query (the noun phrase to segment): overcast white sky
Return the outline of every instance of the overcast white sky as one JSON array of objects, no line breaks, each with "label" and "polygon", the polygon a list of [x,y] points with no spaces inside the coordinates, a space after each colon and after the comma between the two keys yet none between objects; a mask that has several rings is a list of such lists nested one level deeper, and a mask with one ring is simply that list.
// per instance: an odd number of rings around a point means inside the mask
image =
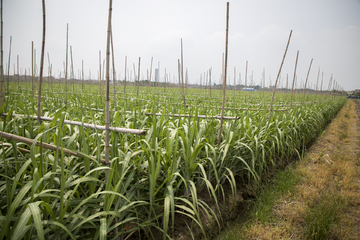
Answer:
[{"label": "overcast white sky", "polygon": [[[248,76],[253,75],[254,82],[259,84],[265,68],[266,87],[271,80],[273,86],[284,53],[290,30],[294,30],[282,71],[283,87],[286,83],[286,74],[289,74],[289,83],[292,79],[297,49],[299,53],[297,73],[298,82],[305,81],[308,68],[312,57],[313,62],[308,81],[315,87],[319,67],[324,73],[323,89],[327,88],[331,75],[346,90],[360,89],[360,0],[262,0],[242,1],[230,1],[228,64],[228,75],[232,85],[234,81],[234,67],[236,67],[236,82],[239,83],[239,73],[244,84],[246,61],[248,61]],[[200,75],[212,67],[212,82],[219,83],[222,65],[222,54],[225,50],[226,10],[226,0],[139,0],[123,1],[113,0],[113,33],[117,78],[124,78],[125,55],[128,58],[128,69],[133,71],[134,62],[137,70],[139,56],[141,59],[141,75],[145,76],[150,67],[151,57],[154,57],[153,72],[159,61],[161,74],[163,78],[165,70],[171,75],[171,82],[176,80],[172,77],[177,75],[177,62],[180,57],[180,39],[183,38],[184,58],[184,65],[188,70],[190,83],[199,82]],[[75,75],[81,68],[81,63],[84,59],[84,70],[87,79],[90,70],[93,78],[97,79],[99,64],[99,50],[101,50],[101,58],[105,60],[108,7],[108,0],[67,0],[55,1],[46,1],[46,24],[45,69],[48,67],[47,51],[49,53],[55,77],[59,77],[59,72],[64,71],[63,64],[66,54],[66,25],[69,24],[69,43],[72,47]],[[11,65],[11,75],[19,54],[21,71],[31,68],[31,41],[34,41],[37,65],[40,66],[40,57],[42,34],[42,0],[3,0],[4,44],[4,69],[8,61],[10,36],[12,36]]]}]

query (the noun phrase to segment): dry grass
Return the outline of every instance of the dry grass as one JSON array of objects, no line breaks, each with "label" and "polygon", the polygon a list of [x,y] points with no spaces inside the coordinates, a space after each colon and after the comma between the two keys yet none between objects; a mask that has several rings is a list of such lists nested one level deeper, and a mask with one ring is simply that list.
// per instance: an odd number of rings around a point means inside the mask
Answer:
[{"label": "dry grass", "polygon": [[302,162],[298,164],[296,170],[302,177],[301,181],[296,186],[293,192],[286,194],[277,200],[272,212],[275,221],[265,224],[257,223],[244,227],[245,239],[360,239],[360,159],[360,129],[359,118],[356,112],[354,101],[349,101],[346,105],[309,150]]}]

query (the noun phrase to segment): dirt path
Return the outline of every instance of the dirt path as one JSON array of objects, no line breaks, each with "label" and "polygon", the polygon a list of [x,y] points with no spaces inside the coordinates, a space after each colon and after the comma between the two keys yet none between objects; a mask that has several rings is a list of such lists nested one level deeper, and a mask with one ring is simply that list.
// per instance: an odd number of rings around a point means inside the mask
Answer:
[{"label": "dirt path", "polygon": [[[360,240],[360,102],[356,100],[350,100],[307,152],[304,158],[293,170],[300,175],[301,179],[291,192],[282,195],[276,200],[271,212],[271,221],[264,223],[253,219],[252,224],[246,224],[238,227],[236,239],[354,239]],[[216,239],[233,239],[234,233],[230,238],[225,236]]]}]

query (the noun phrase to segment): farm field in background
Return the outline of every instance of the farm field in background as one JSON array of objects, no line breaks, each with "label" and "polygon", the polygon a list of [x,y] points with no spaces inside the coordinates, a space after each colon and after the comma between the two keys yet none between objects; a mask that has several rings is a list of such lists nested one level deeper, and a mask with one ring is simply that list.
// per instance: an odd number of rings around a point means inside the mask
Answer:
[{"label": "farm field in background", "polygon": [[[138,91],[134,86],[127,86],[125,95],[123,86],[116,86],[116,105],[110,94],[110,127],[146,130],[146,135],[110,132],[110,165],[105,165],[102,160],[105,155],[105,131],[96,130],[85,127],[86,124],[105,126],[105,93],[99,91],[99,85],[76,84],[74,89],[68,85],[66,106],[64,102],[65,84],[43,84],[41,111],[43,117],[52,117],[53,121],[42,121],[40,125],[30,116],[35,116],[37,111],[37,96],[31,97],[31,85],[22,83],[19,89],[18,83],[10,82],[10,91],[0,112],[3,116],[0,123],[0,131],[32,139],[55,146],[60,151],[54,151],[38,146],[1,138],[0,159],[0,238],[29,239],[33,238],[62,239],[126,238],[132,236],[153,238],[161,231],[163,239],[178,237],[175,231],[176,215],[188,216],[188,229],[198,227],[205,237],[210,228],[203,217],[211,219],[213,226],[220,226],[219,205],[225,197],[224,184],[229,184],[235,198],[237,182],[260,182],[264,173],[276,167],[278,162],[301,155],[304,147],[310,143],[345,104],[346,97],[329,95],[322,93],[303,95],[302,91],[294,94],[290,108],[291,92],[276,93],[271,119],[268,118],[272,92],[246,92],[228,90],[226,97],[224,120],[221,141],[218,142],[220,119],[222,102],[222,91],[213,89],[203,89],[187,88],[185,96],[185,105],[179,88],[159,87],[140,87]],[[198,193],[205,189],[215,202],[215,208],[207,204],[206,199],[198,198]],[[63,149],[68,149],[85,157],[80,157],[66,154]],[[65,124],[64,120],[83,122],[78,126]]]}]

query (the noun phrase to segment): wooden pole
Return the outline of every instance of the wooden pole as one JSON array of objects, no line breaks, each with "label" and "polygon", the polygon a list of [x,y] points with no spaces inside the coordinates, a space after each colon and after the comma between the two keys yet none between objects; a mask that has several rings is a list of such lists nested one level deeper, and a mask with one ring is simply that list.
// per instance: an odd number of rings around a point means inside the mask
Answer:
[{"label": "wooden pole", "polygon": [[40,71],[40,77],[38,89],[38,96],[37,113],[38,119],[37,124],[40,125],[40,119],[39,119],[41,115],[41,92],[43,73],[44,56],[45,48],[45,36],[46,24],[45,19],[46,21],[45,14],[45,0],[42,0],[43,21],[43,27],[42,46],[41,54]]},{"label": "wooden pole", "polygon": [[297,53],[294,72],[293,78],[292,89],[291,96],[290,107],[292,107],[292,103],[294,90],[294,85],[296,76],[296,72],[298,59],[299,51],[297,51]]},{"label": "wooden pole", "polygon": [[274,88],[272,97],[269,111],[268,120],[269,121],[270,121],[272,109],[272,106],[275,94],[277,84],[281,71],[283,63],[284,62],[287,51],[290,41],[292,33],[292,31],[291,29],[287,44],[284,55],[282,60],[281,65],[279,69],[279,71],[276,79]]},{"label": "wooden pole", "polygon": [[307,74],[307,76],[305,82],[303,96],[303,102],[305,102],[305,94],[307,86],[308,78],[311,67],[313,60],[312,58],[311,60]]},{"label": "wooden pole", "polygon": [[223,90],[222,105],[221,116],[219,132],[218,137],[218,145],[217,145],[219,148],[221,141],[222,129],[224,113],[225,100],[226,88],[226,81],[227,67],[227,63],[228,45],[228,35],[229,17],[229,2],[227,2],[227,7],[226,26],[226,35],[225,54],[225,65],[223,79]]},{"label": "wooden pole", "polygon": [[[109,87],[110,81],[109,77],[110,73],[110,48],[111,28],[112,7],[112,0],[109,0],[109,10],[108,21],[107,40],[106,61],[106,87],[105,108],[105,158],[105,164],[109,166],[109,155],[110,147],[109,143],[110,139],[110,131],[109,129],[110,125],[109,104]],[[107,176],[109,174],[109,170],[107,168],[106,173]]]}]

